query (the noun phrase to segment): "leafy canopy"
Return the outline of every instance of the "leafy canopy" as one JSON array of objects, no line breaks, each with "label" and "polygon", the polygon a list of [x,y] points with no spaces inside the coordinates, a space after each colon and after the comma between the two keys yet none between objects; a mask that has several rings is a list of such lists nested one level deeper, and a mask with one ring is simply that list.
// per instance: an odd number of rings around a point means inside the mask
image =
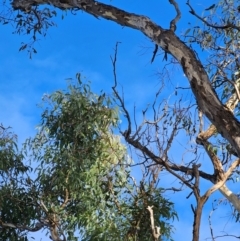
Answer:
[{"label": "leafy canopy", "polygon": [[[3,147],[1,151],[2,165],[0,193],[1,193],[0,219],[1,223],[0,234],[8,240],[27,240],[27,233],[46,229],[53,240],[78,240],[78,236],[85,240],[151,240],[150,217],[146,207],[153,206],[156,225],[161,227],[162,236],[170,237],[173,228],[167,220],[177,217],[176,213],[173,208],[173,203],[162,197],[162,189],[158,188],[144,177],[139,184],[134,179],[130,169],[132,162],[126,152],[126,147],[122,144],[119,136],[114,135],[113,130],[118,126],[118,109],[113,107],[113,101],[103,93],[99,96],[91,92],[89,84],[83,84],[78,73],[77,80],[68,86],[68,91],[57,91],[50,95],[44,95],[42,119],[41,124],[37,127],[38,131],[35,137],[26,141],[23,150],[19,156],[16,153],[16,145],[12,137],[8,143],[2,136],[1,141]],[[32,168],[22,164],[29,161]]]}]

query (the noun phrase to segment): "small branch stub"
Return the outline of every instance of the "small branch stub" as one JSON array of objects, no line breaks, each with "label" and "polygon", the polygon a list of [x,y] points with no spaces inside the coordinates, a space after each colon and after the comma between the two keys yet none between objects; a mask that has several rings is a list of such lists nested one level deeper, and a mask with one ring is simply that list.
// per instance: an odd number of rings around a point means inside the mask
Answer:
[{"label": "small branch stub", "polygon": [[154,241],[158,241],[161,234],[160,229],[160,227],[154,226],[154,219],[153,210],[153,206],[148,206],[147,209],[149,211],[150,215],[151,226],[152,234]]}]

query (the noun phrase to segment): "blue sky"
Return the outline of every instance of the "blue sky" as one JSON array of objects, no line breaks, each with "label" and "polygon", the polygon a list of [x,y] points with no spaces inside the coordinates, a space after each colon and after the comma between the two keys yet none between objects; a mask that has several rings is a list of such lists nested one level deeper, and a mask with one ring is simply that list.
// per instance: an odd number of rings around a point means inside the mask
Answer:
[{"label": "blue sky", "polygon": [[[114,54],[115,45],[117,41],[122,42],[119,46],[117,67],[118,81],[122,85],[126,102],[128,108],[132,109],[136,103],[139,119],[143,108],[155,98],[155,91],[160,85],[159,72],[163,65],[163,56],[156,58],[153,64],[150,63],[152,56],[154,44],[138,31],[122,27],[112,22],[101,19],[100,20],[81,12],[74,16],[68,12],[62,21],[60,11],[58,16],[55,20],[57,27],[50,28],[46,37],[37,42],[35,46],[38,52],[31,60],[25,52],[18,52],[22,42],[28,41],[29,36],[12,35],[14,28],[10,25],[0,25],[0,110],[0,122],[7,126],[11,126],[19,138],[20,143],[30,136],[34,135],[36,126],[40,121],[41,108],[36,107],[44,93],[50,93],[58,89],[66,89],[66,78],[74,77],[77,72],[81,72],[86,79],[91,81],[93,90],[97,92],[104,91],[110,94],[113,81],[112,67],[110,56]],[[164,28],[169,28],[169,22],[175,14],[173,8],[168,1],[132,1],[115,0],[103,2],[115,5],[128,11],[148,16]],[[167,194],[176,204],[180,220],[174,223],[176,231],[173,236],[176,241],[191,240],[192,232],[192,212],[189,204],[194,203],[192,199],[185,199],[190,191],[186,191],[173,195]],[[214,226],[216,233],[225,230],[236,230],[236,225],[228,221],[229,207],[221,205],[217,212],[217,225]],[[188,86],[187,80],[183,75],[179,67],[175,66],[175,72],[171,74],[171,81],[166,82],[167,91],[161,97],[166,98],[173,93],[175,86]],[[189,15],[184,1],[179,1],[183,17],[178,26],[178,34],[183,33],[188,27],[188,22],[197,23],[196,19]],[[208,224],[208,216],[211,209],[211,202],[212,198],[205,207],[201,229],[201,241],[210,236]],[[173,185],[176,180],[163,174],[161,181],[162,185]],[[198,1],[206,3],[194,3],[200,12],[205,8],[210,6],[212,1]],[[188,94],[185,101],[192,96]],[[178,151],[176,146],[175,155],[177,156]],[[234,240],[229,238],[220,240]],[[222,196],[215,194],[218,198]]]}]

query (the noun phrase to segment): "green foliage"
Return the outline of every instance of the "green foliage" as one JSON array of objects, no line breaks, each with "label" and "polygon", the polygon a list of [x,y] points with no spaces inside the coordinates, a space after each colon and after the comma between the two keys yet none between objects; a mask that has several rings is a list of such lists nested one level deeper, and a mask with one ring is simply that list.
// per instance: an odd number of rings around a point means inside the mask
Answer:
[{"label": "green foliage", "polygon": [[35,42],[38,41],[41,36],[45,37],[49,28],[56,25],[52,19],[56,17],[57,13],[54,9],[52,10],[46,7],[41,7],[36,6],[32,8],[31,7],[24,9],[20,9],[24,11],[13,11],[12,6],[12,1],[2,1],[1,6],[2,7],[0,17],[0,23],[4,25],[9,24],[13,25],[15,30],[13,33],[21,35],[21,34],[29,36],[28,42],[22,42],[19,51],[27,50],[30,58],[32,58],[32,55],[37,53],[37,51],[34,47]]},{"label": "green foliage", "polygon": [[[35,137],[25,142],[23,152],[18,153],[15,136],[9,133],[1,136],[0,141],[1,146],[0,150],[1,164],[0,210],[1,218],[0,228],[1,236],[10,241],[22,241],[27,240],[27,232],[45,228],[50,232],[51,227],[55,227],[59,236],[64,235],[70,241],[76,240],[80,237],[85,241],[122,240],[151,240],[150,217],[146,207],[153,206],[156,227],[160,225],[162,236],[170,238],[172,230],[169,220],[177,217],[176,213],[173,208],[173,203],[163,198],[162,190],[151,184],[151,177],[147,183],[145,178],[138,184],[132,176],[131,171],[132,160],[128,157],[126,148],[121,142],[121,138],[113,133],[114,128],[118,125],[118,109],[113,107],[112,100],[103,93],[99,95],[92,93],[89,84],[81,83],[80,74],[77,74],[77,81],[71,81],[67,91],[57,91],[50,95],[44,95],[42,119]],[[29,160],[34,169],[23,164],[25,160]],[[9,228],[8,224],[12,224],[16,228]]]},{"label": "green foliage", "polygon": [[92,93],[89,86],[81,83],[79,74],[78,76],[78,85],[69,85],[69,92],[57,91],[49,96],[45,96],[47,107],[42,116],[42,123],[39,127],[39,132],[36,137],[30,142],[34,158],[39,160],[38,175],[42,190],[41,200],[45,203],[46,207],[50,208],[61,217],[65,229],[74,230],[77,224],[88,225],[85,220],[88,220],[85,215],[89,215],[93,219],[88,221],[93,224],[97,210],[102,204],[103,192],[101,188],[101,182],[105,182],[116,166],[120,164],[124,165],[128,164],[126,158],[125,149],[120,143],[118,139],[111,133],[110,128],[117,124],[117,111],[110,108],[111,103],[109,98],[105,98],[105,94],[98,96]]},{"label": "green foliage", "polygon": [[[203,50],[207,50],[208,54],[208,59],[205,63],[205,68],[208,72],[211,78],[214,87],[222,100],[226,101],[235,91],[234,83],[239,88],[239,60],[238,62],[239,50],[240,24],[240,16],[239,12],[240,0],[230,0],[224,1],[220,0],[203,11],[201,15],[197,13],[199,17],[198,25],[194,26],[186,30],[185,35],[187,40],[191,45],[197,43]],[[192,9],[190,12],[193,13]]]},{"label": "green foliage", "polygon": [[26,171],[25,167],[23,166],[21,161],[23,156],[19,153],[18,152],[17,143],[16,145],[17,136],[12,133],[11,133],[9,128],[6,128],[2,126],[0,126],[0,171],[1,175],[2,175],[10,170],[18,172],[22,171],[22,172]]},{"label": "green foliage", "polygon": [[[89,241],[100,240],[151,240],[150,218],[147,210],[147,206],[153,206],[155,224],[161,227],[161,235],[169,239],[172,231],[172,227],[168,220],[178,217],[171,202],[163,197],[161,189],[153,182],[151,175],[146,174],[139,183],[134,181],[131,170],[131,159],[126,155],[127,151],[120,138],[114,134],[114,129],[118,123],[118,111],[113,107],[111,99],[104,94],[98,95],[92,93],[88,84],[83,84],[78,73],[76,85],[69,85],[68,91],[58,91],[44,97],[45,103],[45,109],[42,115],[42,122],[39,126],[37,136],[25,143],[25,152],[29,150],[30,155],[24,157],[30,159],[33,166],[38,165],[34,172],[24,164],[24,158],[22,154],[18,152],[14,139],[3,137],[0,141],[1,150],[0,155],[1,162],[0,167],[1,183],[0,192],[1,236],[6,240],[26,240],[26,235],[22,231],[32,230],[40,224],[49,231],[55,228],[59,236],[65,235],[68,240],[77,240],[77,231],[83,240]],[[219,1],[205,8],[203,17],[197,14],[190,6],[189,1],[190,13],[196,16],[200,21],[199,26],[194,26],[185,32],[190,47],[196,43],[203,50],[208,50],[209,58],[204,67],[209,73],[214,88],[223,102],[227,101],[238,89],[240,81],[239,68],[239,0]],[[19,50],[29,49],[29,54],[38,52],[32,47],[39,35],[45,36],[47,29],[54,24],[51,20],[57,13],[45,7],[32,6],[26,1],[24,7],[14,9],[21,10],[12,18],[11,13],[0,18],[4,25],[13,20],[18,34],[25,33],[32,36],[32,42],[28,44],[23,43]],[[164,152],[164,162],[172,144],[172,140],[178,130],[176,122],[180,123],[190,137],[195,136],[196,130],[192,116],[186,116],[173,123],[172,117],[163,121],[165,130],[173,129],[171,138],[165,142],[167,146]],[[221,137],[216,132],[217,145],[208,145],[206,150],[216,154],[222,150],[227,150],[227,143],[223,142]],[[153,143],[151,135],[148,131],[147,139],[145,134],[139,137],[146,140],[147,145]],[[179,178],[184,185],[193,181],[193,176],[190,180]],[[196,174],[194,189],[198,189],[197,176]],[[164,166],[171,168],[174,162],[169,161],[170,165]],[[159,127],[156,120],[155,127],[157,133]],[[188,176],[188,171],[184,172],[183,177]],[[9,229],[9,223],[16,229]],[[177,167],[170,170],[181,171]],[[131,141],[139,141],[133,137]],[[162,148],[165,144],[157,145]],[[161,133],[165,140],[168,139]],[[146,159],[152,156],[148,154]],[[160,143],[158,137],[156,142]]]},{"label": "green foliage", "polygon": [[[30,225],[30,220],[36,216],[36,211],[30,206],[28,206],[30,196],[28,194],[26,190],[22,185],[22,177],[30,168],[24,165],[22,161],[24,156],[18,152],[16,141],[17,141],[17,137],[10,130],[10,128],[6,128],[0,125],[0,223],[16,223],[14,224],[22,223]],[[26,237],[25,233],[20,230],[9,228],[0,228],[0,235],[2,240],[11,241],[24,241]]]}]

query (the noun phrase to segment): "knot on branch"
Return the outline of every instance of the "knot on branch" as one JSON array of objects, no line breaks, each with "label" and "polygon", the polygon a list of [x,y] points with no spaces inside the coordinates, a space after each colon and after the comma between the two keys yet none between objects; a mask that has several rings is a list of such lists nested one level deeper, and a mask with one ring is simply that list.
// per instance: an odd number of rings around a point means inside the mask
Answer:
[{"label": "knot on branch", "polygon": [[199,145],[205,146],[204,145],[204,140],[199,134],[196,139],[196,143]]}]

